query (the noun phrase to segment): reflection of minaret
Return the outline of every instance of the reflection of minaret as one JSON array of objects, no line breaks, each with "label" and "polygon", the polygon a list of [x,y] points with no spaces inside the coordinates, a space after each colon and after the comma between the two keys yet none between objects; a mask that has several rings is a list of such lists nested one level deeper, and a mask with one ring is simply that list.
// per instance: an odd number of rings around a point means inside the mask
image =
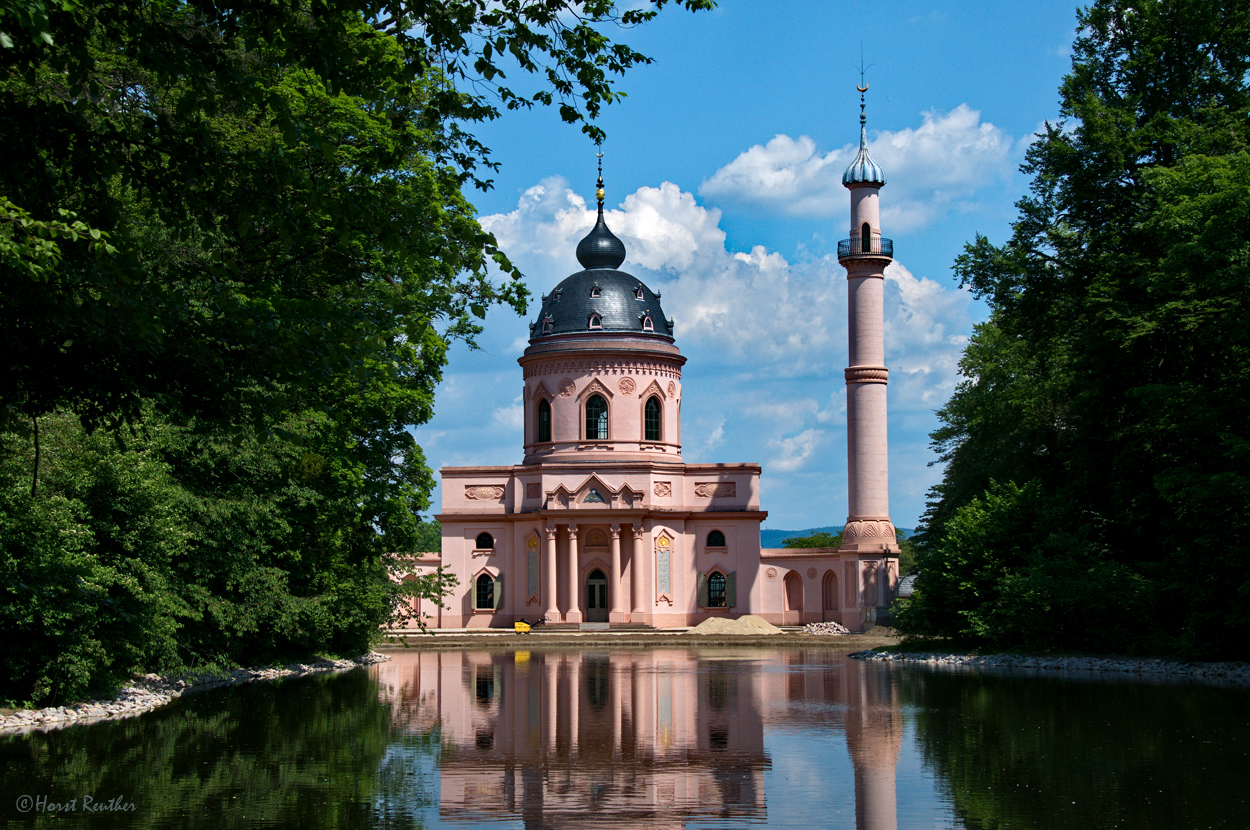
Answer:
[{"label": "reflection of minaret", "polygon": [[868,87],[861,84],[861,132],[859,152],[843,175],[843,184],[851,191],[851,237],[839,243],[839,262],[846,268],[848,284],[849,364],[845,371],[847,394],[848,495],[849,513],[840,550],[845,560],[854,555],[847,575],[856,581],[850,591],[858,593],[854,605],[861,607],[861,620],[842,620],[853,629],[875,623],[877,609],[888,607],[893,598],[896,579],[898,546],[889,516],[886,369],[884,358],[884,269],[892,260],[892,240],[881,237],[879,191],[885,183],[884,173],[868,152],[863,94]]},{"label": "reflection of minaret", "polygon": [[902,721],[890,674],[879,666],[848,660],[845,693],[848,706],[846,724],[847,743],[854,769],[857,830],[897,830],[896,770],[902,738]]}]

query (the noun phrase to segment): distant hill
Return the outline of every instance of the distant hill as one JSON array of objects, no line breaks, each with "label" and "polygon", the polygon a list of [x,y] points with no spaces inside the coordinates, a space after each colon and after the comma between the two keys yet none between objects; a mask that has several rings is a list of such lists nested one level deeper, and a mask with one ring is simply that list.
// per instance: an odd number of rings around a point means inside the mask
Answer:
[{"label": "distant hill", "polygon": [[[818,532],[827,532],[832,534],[841,533],[843,525],[812,528],[801,530],[785,530],[761,529],[761,548],[779,548],[783,546],[783,541],[788,538],[808,536]],[[912,529],[896,528],[902,533],[909,537],[914,531]]]}]

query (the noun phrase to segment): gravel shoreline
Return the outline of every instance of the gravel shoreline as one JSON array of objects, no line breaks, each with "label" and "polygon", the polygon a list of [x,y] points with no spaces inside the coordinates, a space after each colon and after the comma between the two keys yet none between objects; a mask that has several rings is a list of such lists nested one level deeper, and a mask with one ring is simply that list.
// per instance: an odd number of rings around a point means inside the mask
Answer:
[{"label": "gravel shoreline", "polygon": [[120,690],[114,699],[85,701],[68,706],[48,707],[36,710],[18,710],[10,714],[0,716],[0,736],[59,729],[81,723],[95,723],[137,716],[164,706],[188,692],[319,673],[343,671],[387,661],[391,658],[376,651],[353,659],[325,660],[309,663],[292,663],[285,666],[248,669],[236,669],[224,674],[191,674],[176,676],[145,675],[134,678],[132,684]]},{"label": "gravel shoreline", "polygon": [[1250,687],[1250,662],[1212,662],[1208,663],[1162,658],[1138,659],[1107,657],[1018,655],[1003,654],[991,655],[977,655],[942,653],[897,653],[863,650],[849,655],[852,659],[923,666],[928,668],[971,672],[984,671],[1012,673],[1073,675],[1085,677],[1115,675],[1154,682],[1202,682]]}]

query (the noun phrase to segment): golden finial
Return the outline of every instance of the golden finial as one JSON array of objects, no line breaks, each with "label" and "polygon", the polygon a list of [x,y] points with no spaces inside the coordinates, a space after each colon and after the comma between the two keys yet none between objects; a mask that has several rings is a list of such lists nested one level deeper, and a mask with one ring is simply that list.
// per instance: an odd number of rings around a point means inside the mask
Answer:
[{"label": "golden finial", "polygon": [[602,161],[603,153],[599,150],[596,154],[598,161],[598,174],[596,196],[598,203],[598,209],[600,214],[602,214],[605,195],[604,184],[602,177]]}]

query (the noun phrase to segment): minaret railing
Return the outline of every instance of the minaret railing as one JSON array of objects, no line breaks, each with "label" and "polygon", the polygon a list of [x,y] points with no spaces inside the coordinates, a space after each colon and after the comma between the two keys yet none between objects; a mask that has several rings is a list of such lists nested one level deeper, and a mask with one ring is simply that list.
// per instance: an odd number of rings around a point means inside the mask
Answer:
[{"label": "minaret railing", "polygon": [[862,258],[893,258],[893,243],[892,239],[880,237],[873,237],[868,242],[868,246],[864,247],[862,237],[856,237],[840,241],[838,245],[838,260]]}]

